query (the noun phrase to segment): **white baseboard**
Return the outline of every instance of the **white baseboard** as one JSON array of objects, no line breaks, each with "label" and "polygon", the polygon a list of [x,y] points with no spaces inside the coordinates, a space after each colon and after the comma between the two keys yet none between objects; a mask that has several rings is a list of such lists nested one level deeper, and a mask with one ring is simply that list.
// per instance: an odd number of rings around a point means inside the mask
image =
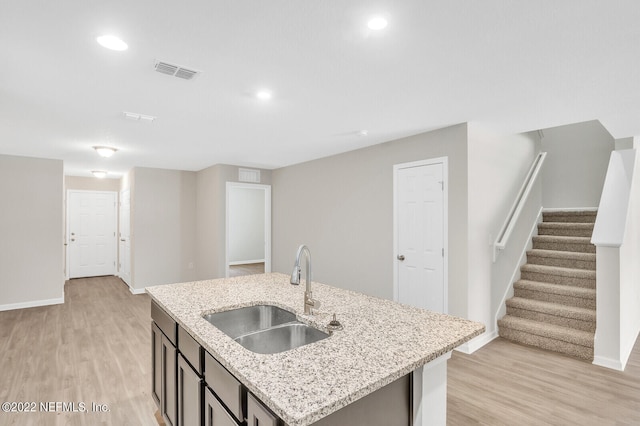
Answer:
[{"label": "white baseboard", "polygon": [[607,368],[619,371],[624,371],[626,366],[620,360],[599,356],[594,356],[593,364],[596,365]]},{"label": "white baseboard", "polygon": [[130,286],[128,286],[131,293],[135,295],[143,294],[147,291],[143,288],[141,289],[137,289]]},{"label": "white baseboard", "polygon": [[230,267],[231,266],[239,265],[250,264],[265,263],[265,259],[257,259],[255,260],[248,260],[229,262]]},{"label": "white baseboard", "polygon": [[575,207],[571,208],[543,208],[543,212],[551,212],[549,213],[558,212],[568,212],[589,211],[597,211],[599,207]]},{"label": "white baseboard", "polygon": [[471,354],[497,338],[498,334],[497,330],[492,331],[484,333],[456,348],[457,351],[467,354]]},{"label": "white baseboard", "polygon": [[10,304],[0,305],[0,311],[6,311],[20,309],[24,309],[28,308],[44,306],[60,304],[64,304],[64,292],[61,298],[57,298],[40,300],[25,302]]}]

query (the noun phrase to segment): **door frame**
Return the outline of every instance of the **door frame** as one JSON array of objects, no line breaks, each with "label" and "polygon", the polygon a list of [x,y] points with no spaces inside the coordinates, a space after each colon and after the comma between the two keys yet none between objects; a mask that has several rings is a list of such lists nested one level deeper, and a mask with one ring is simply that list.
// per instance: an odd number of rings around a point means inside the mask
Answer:
[{"label": "door frame", "polygon": [[393,165],[393,297],[396,302],[399,300],[399,260],[397,259],[399,244],[399,208],[398,203],[399,199],[398,188],[399,183],[398,174],[400,170],[410,168],[438,164],[442,164],[443,176],[443,246],[444,250],[443,263],[443,274],[444,314],[448,313],[448,272],[449,258],[448,241],[449,237],[448,232],[448,196],[449,188],[448,165],[448,156],[397,164]]},{"label": "door frame", "polygon": [[225,207],[225,277],[229,278],[229,203],[230,189],[235,188],[262,189],[264,192],[265,206],[265,213],[264,217],[265,223],[265,233],[264,237],[265,243],[265,273],[271,272],[271,185],[258,184],[234,182],[226,182]]},{"label": "door frame", "polygon": [[[131,283],[132,279],[131,272],[131,188],[126,188],[118,192],[117,210],[118,214],[118,225],[116,242],[118,246],[117,255],[118,268],[117,269],[118,277],[127,284],[130,290],[134,290]],[[122,270],[121,268],[122,264],[121,260],[124,258],[124,254],[120,248],[120,244],[122,237],[121,233],[122,225],[121,208],[122,210],[122,197],[124,193],[128,193],[129,201],[129,233],[128,237],[129,251],[129,270],[128,281],[123,278]]]},{"label": "door frame", "polygon": [[[65,220],[65,280],[69,280],[70,272],[70,247],[69,243],[70,237],[69,233],[70,231],[70,216],[69,212],[70,208],[70,193],[84,193],[107,194],[113,194],[115,201],[113,209],[114,209],[114,227],[116,235],[113,236],[114,240],[114,261],[118,263],[118,248],[119,248],[117,235],[118,231],[118,217],[119,213],[118,209],[119,199],[119,195],[118,191],[103,191],[87,190],[67,189],[66,193]],[[114,275],[119,272],[116,264],[114,267]]]}]

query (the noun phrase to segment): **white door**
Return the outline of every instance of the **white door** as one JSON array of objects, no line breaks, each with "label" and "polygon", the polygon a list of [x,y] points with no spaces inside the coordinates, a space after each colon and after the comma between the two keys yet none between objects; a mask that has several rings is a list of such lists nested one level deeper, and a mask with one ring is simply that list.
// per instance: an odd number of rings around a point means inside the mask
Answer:
[{"label": "white door", "polygon": [[108,275],[114,275],[116,271],[116,192],[68,191],[68,206],[67,211],[68,223],[67,230],[69,274],[69,278],[73,278]]},{"label": "white door", "polygon": [[445,266],[446,204],[445,180],[446,159],[439,159],[432,162],[411,163],[394,166],[395,234],[395,288],[397,301],[425,309],[443,313],[447,313],[447,291]]},{"label": "white door", "polygon": [[130,254],[131,253],[130,236],[130,189],[121,191],[120,196],[119,221],[120,226],[119,237],[119,275],[122,280],[129,285],[131,285]]}]

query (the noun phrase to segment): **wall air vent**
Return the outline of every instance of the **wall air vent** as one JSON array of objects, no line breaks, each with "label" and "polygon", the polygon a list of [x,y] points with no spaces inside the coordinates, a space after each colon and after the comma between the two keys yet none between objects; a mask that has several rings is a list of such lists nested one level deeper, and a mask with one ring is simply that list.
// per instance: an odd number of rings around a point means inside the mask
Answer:
[{"label": "wall air vent", "polygon": [[156,61],[155,66],[156,71],[164,74],[169,75],[188,80],[190,80],[194,78],[202,72],[200,71],[190,69],[180,66],[161,61]]},{"label": "wall air vent", "polygon": [[239,175],[238,180],[241,182],[260,183],[260,170],[251,169],[239,168]]}]

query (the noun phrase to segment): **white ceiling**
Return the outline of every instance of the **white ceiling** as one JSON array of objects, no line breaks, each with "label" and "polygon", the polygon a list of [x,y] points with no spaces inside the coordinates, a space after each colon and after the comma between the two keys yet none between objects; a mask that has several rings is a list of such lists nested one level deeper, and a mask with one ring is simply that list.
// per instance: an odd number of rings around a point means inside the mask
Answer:
[{"label": "white ceiling", "polygon": [[[118,177],[134,166],[197,170],[219,163],[276,168],[466,121],[481,121],[515,133],[598,118],[616,139],[640,134],[640,1],[550,0],[537,1],[473,0],[372,0],[192,0],[174,1],[142,0],[1,0],[0,17],[0,154],[63,159],[67,175],[90,176],[91,169],[108,169],[111,177]],[[205,72],[190,82],[153,71],[156,58]],[[130,45],[126,52],[110,51],[96,44],[96,37],[109,33],[118,35]],[[390,22],[386,29],[375,33],[365,26],[369,16],[384,13]],[[123,110],[159,117],[154,123],[135,122],[124,119]],[[110,160],[97,157],[93,145],[109,145],[120,149]],[[274,97],[266,103],[253,95],[260,88],[270,88]],[[369,136],[356,135],[365,128]]]}]

